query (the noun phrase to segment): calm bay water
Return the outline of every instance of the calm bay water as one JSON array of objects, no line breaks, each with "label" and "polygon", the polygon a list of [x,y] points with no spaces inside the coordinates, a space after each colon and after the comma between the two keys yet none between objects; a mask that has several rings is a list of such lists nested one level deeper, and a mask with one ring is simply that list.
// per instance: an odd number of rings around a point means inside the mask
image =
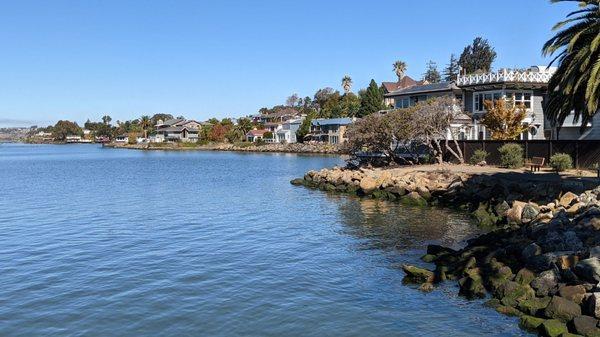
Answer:
[{"label": "calm bay water", "polygon": [[505,336],[524,335],[512,319],[456,296],[457,289],[451,282],[426,295],[402,283],[401,262],[417,262],[425,243],[456,245],[476,231],[464,215],[438,209],[411,209],[392,203],[336,196],[290,185],[288,181],[308,171],[343,163],[338,157],[198,152],[150,152],[104,149],[95,145],[0,145],[0,336],[443,336]]}]

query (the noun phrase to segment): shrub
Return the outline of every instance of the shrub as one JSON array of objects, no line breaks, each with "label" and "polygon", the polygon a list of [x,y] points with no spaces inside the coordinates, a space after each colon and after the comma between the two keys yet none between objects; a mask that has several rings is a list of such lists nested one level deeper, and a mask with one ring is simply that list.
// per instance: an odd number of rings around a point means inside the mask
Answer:
[{"label": "shrub", "polygon": [[573,163],[571,158],[568,154],[564,153],[558,153],[553,155],[550,159],[549,164],[556,172],[560,172],[573,168]]},{"label": "shrub", "polygon": [[128,136],[128,144],[132,145],[137,144],[137,138],[136,134],[132,133],[131,132]]},{"label": "shrub", "polygon": [[485,162],[489,154],[487,151],[481,150],[476,150],[470,158],[469,161],[470,164],[475,165],[476,165],[482,162]]},{"label": "shrub", "polygon": [[509,143],[500,147],[498,150],[500,154],[500,161],[502,166],[509,168],[519,168],[523,166],[523,161],[524,153],[523,149],[520,145],[513,143]]}]

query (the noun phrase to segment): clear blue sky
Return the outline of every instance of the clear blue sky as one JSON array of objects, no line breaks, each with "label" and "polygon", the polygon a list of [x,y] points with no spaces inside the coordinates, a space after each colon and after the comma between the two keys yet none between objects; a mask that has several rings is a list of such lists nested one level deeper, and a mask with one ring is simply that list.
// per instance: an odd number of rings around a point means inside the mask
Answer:
[{"label": "clear blue sky", "polygon": [[452,52],[457,54],[478,35],[488,39],[499,54],[494,67],[520,67],[547,63],[540,51],[543,43],[551,34],[551,27],[577,4],[550,4],[548,0],[522,0],[486,1],[474,0],[433,1],[411,0],[381,1],[262,0],[250,1],[139,1],[129,0],[107,1],[36,1],[20,0],[0,2],[0,125],[48,124],[59,119],[69,119],[81,122],[110,114],[114,121],[136,118],[143,114],[163,112],[199,119],[212,117],[239,116],[255,113],[260,107],[281,104],[292,93],[311,97],[318,88],[328,86],[340,89],[341,78],[348,73],[354,80],[354,91],[366,86],[372,77],[378,82],[396,79],[391,67],[394,60],[401,59],[408,63],[408,75],[420,79],[428,60],[435,60],[442,69]]}]

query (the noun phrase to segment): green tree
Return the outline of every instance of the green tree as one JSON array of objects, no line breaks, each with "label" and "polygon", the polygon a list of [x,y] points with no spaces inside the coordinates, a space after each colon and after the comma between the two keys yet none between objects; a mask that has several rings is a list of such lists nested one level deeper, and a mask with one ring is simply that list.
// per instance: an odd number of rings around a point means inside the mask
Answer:
[{"label": "green tree", "polygon": [[312,120],[316,118],[316,111],[313,110],[308,113],[306,117],[302,122],[301,125],[297,131],[296,130],[296,135],[297,141],[301,143],[304,142],[304,138],[310,133],[311,128]]},{"label": "green tree", "polygon": [[353,93],[347,93],[342,96],[340,100],[341,116],[348,117],[355,117],[359,115],[360,105],[361,105],[361,101],[359,97]]},{"label": "green tree", "polygon": [[77,135],[82,136],[83,132],[81,128],[77,125],[77,123],[66,120],[59,120],[52,129],[52,135],[54,139],[60,141],[64,141],[67,136],[73,135]]},{"label": "green tree", "polygon": [[439,83],[441,80],[441,76],[437,68],[437,64],[433,61],[430,60],[427,64],[427,68],[425,73],[423,76],[423,80],[428,82],[431,83]]},{"label": "green tree", "polygon": [[223,118],[220,123],[221,125],[226,126],[233,126],[233,123],[231,119],[229,118]]},{"label": "green tree", "polygon": [[143,131],[144,133],[144,138],[147,138],[148,130],[148,129],[152,127],[152,122],[149,116],[145,115],[141,117],[139,121],[139,125]]},{"label": "green tree", "polygon": [[463,52],[459,59],[459,65],[468,75],[479,71],[490,72],[494,61],[497,55],[493,47],[489,44],[488,40],[484,39],[481,36],[474,39],[472,44],[464,48]]},{"label": "green tree", "polygon": [[342,87],[344,91],[346,94],[350,93],[353,82],[350,76],[348,75],[347,75],[343,77],[342,82]]},{"label": "green tree", "polygon": [[385,108],[384,101],[383,93],[376,83],[374,79],[372,79],[368,87],[364,93],[361,97],[361,103],[360,108],[358,113],[359,117],[363,117],[377,112]]},{"label": "green tree", "polygon": [[106,115],[102,117],[102,120],[104,124],[109,125],[112,120],[112,118],[108,115]]},{"label": "green tree", "polygon": [[324,118],[335,118],[342,117],[343,113],[342,108],[340,103],[341,97],[339,92],[335,91],[333,94],[329,95],[321,107],[321,109],[319,112],[319,117]]},{"label": "green tree", "polygon": [[450,82],[451,81],[455,81],[459,73],[460,67],[458,61],[458,60],[455,55],[456,54],[451,54],[449,63],[446,67],[443,72],[444,77],[444,81]]},{"label": "green tree", "polygon": [[114,132],[114,128],[109,125],[107,125],[103,123],[98,123],[94,131],[94,135],[97,136],[103,136],[111,138]]},{"label": "green tree", "polygon": [[[575,121],[582,120],[582,130],[597,112],[599,107],[600,87],[600,0],[587,0],[579,1],[580,7],[568,15],[566,20],[560,22],[554,26],[553,30],[558,31],[551,39],[546,42],[543,48],[544,55],[556,55],[552,62],[558,62],[558,68],[549,82],[549,97],[545,108],[545,112],[553,125],[560,127],[570,112],[574,111]],[[567,0],[555,0],[552,2],[564,2]]]},{"label": "green tree", "polygon": [[240,118],[236,127],[240,130],[241,130],[244,135],[248,132],[253,129],[253,124],[251,120],[251,119],[244,117],[245,118]]},{"label": "green tree", "polygon": [[317,90],[317,91],[314,96],[314,101],[316,104],[316,109],[319,110],[322,108],[325,103],[329,98],[329,96],[333,95],[335,92],[334,88],[327,87]]},{"label": "green tree", "polygon": [[401,81],[404,76],[407,69],[407,65],[405,62],[398,60],[396,61],[395,61],[393,65],[393,69],[395,73],[398,78],[398,82]]}]

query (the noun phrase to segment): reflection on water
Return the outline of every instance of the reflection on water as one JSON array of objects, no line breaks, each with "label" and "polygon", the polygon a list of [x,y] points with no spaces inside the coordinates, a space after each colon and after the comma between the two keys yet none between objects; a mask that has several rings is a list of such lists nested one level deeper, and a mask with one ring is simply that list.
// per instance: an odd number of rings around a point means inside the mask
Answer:
[{"label": "reflection on water", "polygon": [[471,220],[468,215],[441,208],[430,208],[408,207],[392,201],[328,195],[339,204],[339,213],[348,233],[368,240],[363,243],[363,249],[394,249],[402,251],[417,248],[422,248],[427,244],[433,242],[447,246],[457,248],[468,238],[480,232]]}]

